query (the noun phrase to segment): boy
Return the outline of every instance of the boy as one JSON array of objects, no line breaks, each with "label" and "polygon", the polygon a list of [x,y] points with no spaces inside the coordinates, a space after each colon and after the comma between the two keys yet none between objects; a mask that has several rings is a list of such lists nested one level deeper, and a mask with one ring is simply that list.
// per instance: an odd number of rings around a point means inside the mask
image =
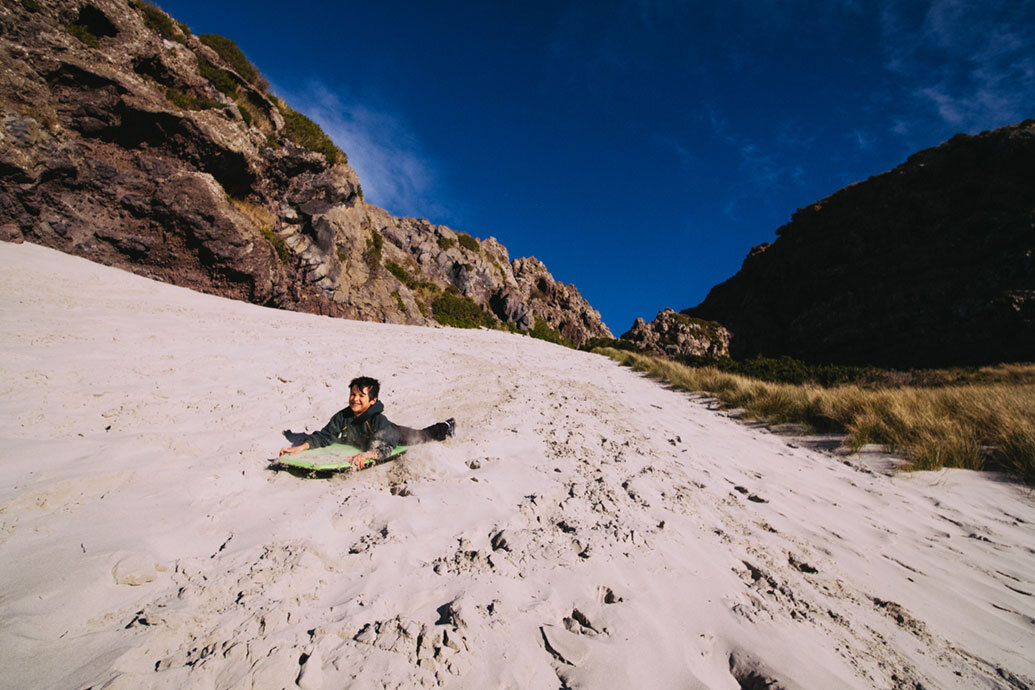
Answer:
[{"label": "boy", "polygon": [[323,429],[307,436],[301,444],[281,449],[280,455],[295,454],[310,448],[324,447],[338,440],[365,450],[347,459],[353,468],[360,471],[369,462],[388,459],[397,444],[412,445],[432,440],[441,441],[455,433],[455,422],[453,418],[422,429],[414,429],[393,424],[383,415],[384,405],[378,401],[379,382],[371,377],[361,376],[350,381],[349,406],[335,414]]}]

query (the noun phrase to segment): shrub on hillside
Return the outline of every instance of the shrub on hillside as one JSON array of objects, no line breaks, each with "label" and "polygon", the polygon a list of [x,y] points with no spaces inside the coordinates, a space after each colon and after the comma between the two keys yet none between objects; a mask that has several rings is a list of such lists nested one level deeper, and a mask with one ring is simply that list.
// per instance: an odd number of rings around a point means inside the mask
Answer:
[{"label": "shrub on hillside", "polygon": [[544,320],[536,319],[533,328],[528,332],[532,337],[568,347],[574,348],[572,341],[565,337],[558,331],[554,329]]},{"label": "shrub on hillside", "polygon": [[268,84],[261,75],[257,67],[249,61],[233,40],[217,34],[202,34],[197,37],[203,43],[214,50],[218,55],[247,81],[264,92],[268,88]]},{"label": "shrub on hillside", "polygon": [[456,246],[456,242],[454,239],[443,236],[439,236],[437,242],[440,248],[440,249],[444,251]]},{"label": "shrub on hillside", "polygon": [[713,358],[701,356],[683,356],[675,358],[680,362],[691,367],[713,367],[724,372],[746,376],[771,382],[797,384],[812,383],[826,387],[850,383],[870,383],[878,381],[882,373],[873,368],[842,365],[818,364],[808,364],[788,356],[773,358],[759,356],[746,360],[735,360],[728,358]]},{"label": "shrub on hillside", "polygon": [[383,237],[378,231],[371,229],[370,234],[366,242],[366,251],[365,255],[368,266],[372,272],[376,272],[381,263],[383,247]]},{"label": "shrub on hillside", "polygon": [[166,98],[179,108],[187,110],[201,110],[219,107],[219,103],[206,97],[183,92],[173,87],[168,87],[165,92]]},{"label": "shrub on hillside", "polygon": [[479,242],[469,234],[463,233],[458,233],[458,241],[461,247],[473,252],[479,252],[481,248]]},{"label": "shrub on hillside", "polygon": [[594,337],[586,341],[579,349],[585,351],[591,351],[597,348],[609,348],[627,351],[638,352],[642,352],[642,349],[630,341],[621,339],[598,337]]},{"label": "shrub on hillside", "polygon": [[220,91],[226,95],[232,97],[236,96],[238,88],[237,82],[229,72],[215,66],[200,57],[198,61],[199,72]]},{"label": "shrub on hillside", "polygon": [[164,38],[185,44],[186,40],[185,36],[189,35],[189,31],[181,33],[176,30],[176,23],[163,11],[155,5],[145,0],[137,0],[131,4],[141,13],[147,27]]},{"label": "shrub on hillside", "polygon": [[69,24],[66,28],[70,34],[89,47],[93,48],[97,48],[99,44],[98,38],[83,24]]},{"label": "shrub on hillside", "polygon": [[290,252],[284,240],[267,227],[260,228],[262,233],[274,248],[279,259],[283,264],[287,264],[290,259]]},{"label": "shrub on hillside", "polygon": [[470,297],[460,295],[448,290],[435,298],[432,303],[433,318],[441,324],[461,328],[475,328],[482,327],[493,328],[497,327],[497,321]]},{"label": "shrub on hillside", "polygon": [[278,105],[285,122],[282,132],[284,136],[296,144],[322,154],[330,165],[334,165],[338,160],[339,155],[343,155],[331,140],[318,125],[306,116],[292,109],[279,100]]}]

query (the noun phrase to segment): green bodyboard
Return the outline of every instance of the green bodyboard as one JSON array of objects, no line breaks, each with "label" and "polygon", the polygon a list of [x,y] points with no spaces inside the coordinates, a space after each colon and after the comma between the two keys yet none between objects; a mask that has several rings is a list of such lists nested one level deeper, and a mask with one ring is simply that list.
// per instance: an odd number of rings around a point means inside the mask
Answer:
[{"label": "green bodyboard", "polygon": [[[351,445],[343,444],[332,444],[328,446],[304,451],[293,455],[283,455],[273,463],[273,467],[293,468],[314,473],[319,472],[337,472],[347,470],[352,467],[347,459],[364,451]],[[407,447],[399,444],[394,449],[389,457],[383,460],[373,460],[366,463],[365,468],[393,459],[406,451]]]}]

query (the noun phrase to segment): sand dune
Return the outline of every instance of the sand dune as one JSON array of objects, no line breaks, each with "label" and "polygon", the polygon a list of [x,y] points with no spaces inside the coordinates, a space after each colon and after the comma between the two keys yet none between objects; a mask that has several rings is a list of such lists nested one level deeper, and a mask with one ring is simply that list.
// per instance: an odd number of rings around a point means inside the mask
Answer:
[{"label": "sand dune", "polygon": [[[885,476],[859,458],[820,454],[734,420],[601,357],[506,333],[369,324],[277,311],[190,292],[30,245],[0,244],[3,483],[0,492],[0,686],[11,688],[279,688],[284,687],[735,688],[773,679],[786,688],[1015,688],[1035,686],[1035,501],[1029,491],[987,475],[956,471]],[[314,430],[345,404],[347,380],[361,373],[379,377],[389,418],[413,426],[456,416],[460,432],[445,443],[419,446],[394,463],[332,480],[307,480],[267,470],[287,430]]]}]

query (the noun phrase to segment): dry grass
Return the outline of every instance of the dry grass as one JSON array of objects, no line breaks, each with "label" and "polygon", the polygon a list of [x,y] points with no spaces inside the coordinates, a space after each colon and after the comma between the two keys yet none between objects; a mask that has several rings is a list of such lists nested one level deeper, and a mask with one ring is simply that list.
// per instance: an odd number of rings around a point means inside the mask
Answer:
[{"label": "dry grass", "polygon": [[817,386],[771,383],[727,373],[708,367],[692,368],[668,360],[604,347],[595,351],[682,389],[712,394],[726,406],[742,408],[755,417],[780,423],[789,422],[805,423],[818,430],[846,432],[845,445],[854,450],[873,442],[905,457],[915,470],[954,467],[973,469],[1003,469],[1030,484],[1035,484],[1035,365],[1004,365],[961,374],[950,372],[932,374],[928,386],[868,387],[849,385],[823,388]]}]

